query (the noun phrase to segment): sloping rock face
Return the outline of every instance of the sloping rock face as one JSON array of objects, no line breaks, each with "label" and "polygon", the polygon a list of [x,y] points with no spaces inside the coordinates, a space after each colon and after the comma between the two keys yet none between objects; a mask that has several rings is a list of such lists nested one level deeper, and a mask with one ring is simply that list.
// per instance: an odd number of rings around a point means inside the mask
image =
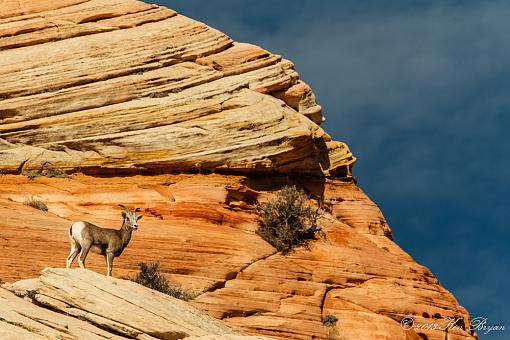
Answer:
[{"label": "sloping rock face", "polygon": [[[249,339],[236,330],[198,310],[187,303],[129,281],[107,277],[87,270],[53,269],[49,268],[44,270],[40,278],[21,281],[11,285],[4,285],[4,289],[0,289],[0,298],[3,302],[0,307],[0,334],[3,339],[171,339]],[[8,290],[25,299],[18,298],[6,290]]]},{"label": "sloping rock face", "polygon": [[[319,126],[324,117],[311,89],[299,77],[291,62],[251,44],[234,42],[224,34],[169,9],[132,0],[72,0],[52,1],[6,0],[0,8],[0,212],[0,280],[9,281],[37,277],[44,267],[63,267],[69,250],[67,235],[72,221],[84,220],[106,227],[121,226],[117,203],[140,207],[146,214],[126,251],[114,263],[114,276],[133,275],[139,262],[159,261],[167,278],[194,293],[193,306],[250,334],[286,339],[471,339],[476,337],[468,328],[470,316],[426,268],[418,264],[392,241],[391,231],[377,206],[357,187],[350,174],[355,158],[344,143],[333,141]],[[28,331],[45,338],[64,333],[77,337],[92,334],[144,338],[190,336],[200,339],[232,338],[218,333],[225,325],[211,322],[212,331],[182,319],[166,324],[157,304],[157,322],[144,327],[133,308],[125,320],[114,310],[102,315],[101,294],[114,294],[116,290],[101,291],[102,285],[119,284],[121,295],[108,297],[122,304],[132,292],[116,281],[82,271],[45,270],[41,278],[13,286],[38,304],[65,312],[47,329],[51,315],[19,322],[18,300],[2,290],[2,301],[15,301],[1,313],[10,313],[12,322],[0,321],[0,335]],[[255,234],[260,223],[253,204],[267,200],[285,185],[297,185],[309,194],[311,204],[322,203],[324,237],[284,256]],[[29,181],[23,174],[57,168],[76,174],[67,179],[39,177]],[[103,258],[92,253],[87,260],[89,268],[100,273],[107,271]],[[406,315],[429,327],[404,329],[399,324]],[[24,203],[31,197],[47,203],[48,211],[37,210]],[[452,317],[457,320],[457,327],[447,327]],[[73,332],[60,327],[68,322]],[[23,303],[22,308],[37,308]]]},{"label": "sloping rock face", "polygon": [[[69,251],[68,230],[73,220],[86,220],[104,227],[119,228],[121,221],[119,203],[141,208],[146,213],[125,252],[114,261],[114,276],[121,277],[135,273],[139,262],[160,262],[162,271],[172,282],[189,290],[195,295],[192,304],[213,316],[252,334],[284,339],[424,339],[445,339],[444,330],[403,330],[399,323],[404,316],[414,316],[416,323],[446,326],[450,317],[459,319],[462,327],[448,330],[448,339],[471,339],[475,337],[467,328],[470,317],[449,292],[443,288],[428,269],[418,264],[392,241],[391,232],[380,211],[352,181],[294,178],[285,176],[257,177],[183,174],[177,175],[142,176],[102,178],[75,175],[69,179],[39,177],[31,181],[24,176],[0,175],[0,232],[0,278],[10,282],[23,278],[36,277],[44,267],[63,267]],[[324,202],[323,217],[320,222],[326,236],[311,243],[309,248],[299,248],[286,255],[279,253],[256,234],[258,219],[253,202],[267,200],[284,185],[296,185],[305,189],[311,196]],[[107,273],[104,258],[92,253],[87,260],[88,268],[100,273]],[[30,197],[42,200],[49,207],[46,213],[23,204]],[[326,327],[322,322],[329,314],[339,318],[335,326]]]},{"label": "sloping rock face", "polygon": [[346,174],[355,160],[345,144],[333,141],[318,125],[324,119],[310,87],[300,80],[291,62],[253,45],[235,42],[220,32],[169,9],[132,0],[36,1],[3,2],[0,11],[0,72],[2,76],[0,87],[0,168],[12,173],[49,167],[94,173],[122,168],[145,173],[177,171],[208,170],[249,173],[273,172],[319,174]]}]

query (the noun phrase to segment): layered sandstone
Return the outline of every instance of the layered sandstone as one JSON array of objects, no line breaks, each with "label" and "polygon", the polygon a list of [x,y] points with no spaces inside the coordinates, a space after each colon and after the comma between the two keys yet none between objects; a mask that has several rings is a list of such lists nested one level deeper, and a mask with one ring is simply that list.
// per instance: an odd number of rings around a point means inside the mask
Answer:
[{"label": "layered sandstone", "polygon": [[[461,318],[465,328],[471,318],[449,292],[444,289],[428,269],[418,264],[392,241],[391,232],[380,211],[352,181],[294,178],[285,176],[263,177],[182,174],[178,175],[143,176],[101,178],[76,175],[68,179],[41,177],[31,180],[23,176],[5,175],[0,177],[0,216],[1,239],[0,278],[10,282],[23,278],[37,277],[44,267],[63,267],[69,250],[67,232],[72,221],[82,219],[107,227],[117,227],[121,224],[119,202],[135,207],[141,207],[145,215],[124,254],[114,262],[114,276],[121,277],[135,273],[139,262],[160,261],[163,273],[175,284],[190,290],[196,296],[191,303],[213,316],[250,333],[278,338],[309,339],[341,338],[346,339],[420,339],[415,331],[403,331],[399,322],[406,315],[413,315],[417,322],[445,325],[449,318]],[[319,200],[324,202],[323,218],[319,221],[326,235],[306,248],[299,248],[286,255],[279,253],[256,234],[258,219],[253,202],[267,200],[284,185],[297,185],[308,191],[313,205]],[[88,259],[89,268],[100,273],[106,273],[104,258],[92,253]],[[45,212],[23,205],[29,196],[45,201],[49,211]],[[449,330],[448,339],[472,339],[471,331]],[[336,327],[324,327],[323,320],[329,313],[339,318]],[[445,333],[439,330],[419,332],[431,339],[444,339]]]},{"label": "layered sandstone", "polygon": [[[468,329],[470,316],[426,268],[418,264],[393,242],[391,231],[379,209],[356,185],[350,174],[355,158],[344,143],[333,141],[319,125],[324,119],[311,88],[300,79],[291,62],[254,45],[235,42],[223,33],[166,8],[131,0],[6,0],[0,8],[0,212],[0,279],[7,282],[38,277],[45,267],[63,267],[69,250],[67,234],[73,220],[86,220],[105,227],[120,226],[118,203],[142,208],[145,216],[124,254],[114,262],[114,277],[133,275],[139,262],[159,261],[166,278],[194,293],[193,306],[249,334],[294,339],[471,339],[476,336]],[[23,285],[35,284],[30,301],[67,313],[46,329],[54,314],[21,320],[19,309],[37,308],[0,291],[2,301],[13,301],[0,312],[11,314],[13,322],[0,321],[0,335],[35,330],[78,338],[82,335],[148,337],[170,331],[161,319],[147,328],[133,319],[120,328],[118,316],[97,316],[100,293],[87,301],[86,294],[99,291],[95,281],[110,285],[104,277],[53,269],[45,271],[40,279],[14,285],[23,291]],[[259,222],[254,203],[267,200],[285,185],[297,185],[309,194],[311,204],[322,204],[320,224],[325,236],[288,254],[279,253],[256,234]],[[75,174],[70,178],[24,177],[24,173],[58,168]],[[437,324],[441,329],[405,330],[399,325],[404,316],[413,316],[417,323]],[[236,338],[213,331],[185,333],[192,339]],[[90,270],[105,273],[104,259],[93,254],[87,259]],[[48,211],[37,210],[24,204],[31,197],[47,203]],[[125,286],[120,297],[130,302],[139,291]],[[458,319],[458,327],[444,329],[450,318]],[[337,324],[323,324],[329,314],[338,318]],[[66,276],[65,282],[47,281],[56,275]],[[76,331],[62,331],[66,322]],[[185,328],[198,327],[189,322]]]},{"label": "layered sandstone", "polygon": [[[0,334],[3,339],[136,339],[142,340],[157,339],[230,339],[234,340],[251,339],[264,339],[243,336],[241,332],[201,312],[187,303],[130,281],[111,278],[86,270],[53,269],[49,268],[43,271],[40,278],[21,281],[11,285],[4,285],[4,289],[0,288],[0,298],[3,302],[0,308]],[[13,291],[18,297],[6,291]]]},{"label": "layered sandstone", "polygon": [[62,1],[9,1],[0,11],[0,125],[0,168],[12,173],[47,167],[94,173],[122,168],[144,173],[186,171],[221,171],[251,173],[271,172],[319,174],[347,173],[354,159],[345,144],[334,141],[318,126],[322,121],[321,109],[308,85],[301,81],[291,62],[253,45],[235,42],[223,33],[166,8],[131,0]]}]

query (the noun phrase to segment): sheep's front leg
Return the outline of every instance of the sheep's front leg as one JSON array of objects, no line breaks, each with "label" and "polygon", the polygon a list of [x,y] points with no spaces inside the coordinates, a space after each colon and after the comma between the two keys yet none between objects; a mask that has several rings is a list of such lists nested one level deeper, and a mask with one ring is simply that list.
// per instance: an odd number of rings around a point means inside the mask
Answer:
[{"label": "sheep's front leg", "polygon": [[107,276],[111,276],[112,274],[112,268],[114,256],[113,252],[107,252],[106,256],[107,268]]}]

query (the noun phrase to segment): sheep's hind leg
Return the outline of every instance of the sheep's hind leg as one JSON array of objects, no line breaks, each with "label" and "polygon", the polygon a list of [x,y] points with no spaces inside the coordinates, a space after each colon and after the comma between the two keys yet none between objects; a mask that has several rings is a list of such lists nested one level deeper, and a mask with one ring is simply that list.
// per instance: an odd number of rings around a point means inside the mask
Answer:
[{"label": "sheep's hind leg", "polygon": [[90,249],[91,245],[85,245],[87,246],[82,246],[82,248],[80,254],[78,258],[78,263],[80,267],[80,268],[85,269],[85,260],[87,256]]},{"label": "sheep's hind leg", "polygon": [[72,263],[76,257],[79,253],[81,249],[81,248],[73,239],[71,242],[71,250],[69,256],[67,257],[66,264],[66,268],[70,268],[72,267]]}]

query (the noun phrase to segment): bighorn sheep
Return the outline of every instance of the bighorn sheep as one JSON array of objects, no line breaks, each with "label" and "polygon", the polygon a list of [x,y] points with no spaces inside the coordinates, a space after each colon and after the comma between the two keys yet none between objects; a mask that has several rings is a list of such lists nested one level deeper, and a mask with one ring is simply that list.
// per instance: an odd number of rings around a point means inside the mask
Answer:
[{"label": "bighorn sheep", "polygon": [[71,250],[67,260],[66,268],[71,268],[72,263],[79,252],[78,263],[81,268],[85,268],[85,260],[91,247],[100,252],[101,255],[105,256],[107,264],[107,276],[111,276],[112,272],[112,265],[114,257],[119,257],[130,240],[132,231],[138,228],[137,222],[142,218],[142,215],[137,216],[136,213],[141,210],[138,208],[132,211],[123,205],[118,205],[123,209],[122,213],[123,221],[122,227],[119,230],[102,228],[85,221],[79,221],[72,224],[69,231],[69,237],[71,246]]}]

